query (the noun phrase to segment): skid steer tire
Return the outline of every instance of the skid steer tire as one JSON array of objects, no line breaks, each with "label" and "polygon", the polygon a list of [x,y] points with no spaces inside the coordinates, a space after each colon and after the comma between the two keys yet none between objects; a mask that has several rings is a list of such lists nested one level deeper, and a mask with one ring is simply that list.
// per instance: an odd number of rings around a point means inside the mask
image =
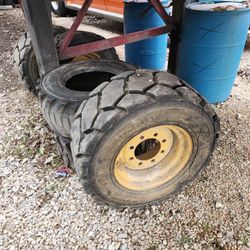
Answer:
[{"label": "skid steer tire", "polygon": [[[40,80],[38,65],[36,59],[35,53],[32,44],[31,37],[29,31],[25,31],[21,36],[19,40],[16,45],[12,54],[13,60],[13,64],[25,88],[37,96],[36,87],[39,83],[39,78]],[[62,27],[58,26],[54,26],[53,28],[53,32],[54,36],[55,36],[66,31],[66,29]]]},{"label": "skid steer tire", "polygon": [[110,82],[102,84],[90,94],[90,98],[80,106],[76,113],[75,120],[72,125],[71,134],[72,139],[71,146],[75,169],[87,192],[93,194],[98,201],[120,207],[125,207],[129,206],[136,207],[151,203],[157,202],[180,190],[184,185],[192,180],[206,163],[214,148],[219,132],[219,121],[216,114],[207,102],[199,94],[177,77],[167,72],[157,72],[142,70],[135,72],[129,72],[113,77]]},{"label": "skid steer tire", "polygon": [[59,136],[66,138],[70,138],[71,125],[76,111],[82,102],[88,99],[88,95],[92,90],[103,82],[109,80],[113,76],[129,70],[136,70],[136,68],[124,62],[105,59],[99,59],[97,60],[90,60],[82,62],[72,63],[63,65],[52,71],[45,76],[39,90],[39,98],[40,106],[47,122],[52,130]]}]

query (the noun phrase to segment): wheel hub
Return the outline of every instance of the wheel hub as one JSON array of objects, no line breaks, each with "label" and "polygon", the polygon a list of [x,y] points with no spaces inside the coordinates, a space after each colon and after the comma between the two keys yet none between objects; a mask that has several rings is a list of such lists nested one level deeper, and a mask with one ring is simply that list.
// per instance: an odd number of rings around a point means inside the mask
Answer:
[{"label": "wheel hub", "polygon": [[114,174],[116,179],[120,185],[126,188],[137,191],[143,191],[156,188],[166,183],[177,175],[186,165],[191,155],[193,146],[191,137],[188,132],[179,126],[171,125],[164,125],[162,126],[158,126],[147,129],[136,135],[125,144],[120,151],[115,159]]}]

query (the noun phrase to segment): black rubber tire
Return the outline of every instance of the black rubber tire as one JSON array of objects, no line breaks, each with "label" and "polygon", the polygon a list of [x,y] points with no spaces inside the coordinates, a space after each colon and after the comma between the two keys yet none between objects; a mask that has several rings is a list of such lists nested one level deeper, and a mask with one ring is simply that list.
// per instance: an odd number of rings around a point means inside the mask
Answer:
[{"label": "black rubber tire", "polygon": [[60,155],[64,162],[64,165],[70,168],[74,169],[74,166],[72,156],[71,150],[70,146],[71,140],[67,138],[61,137],[55,134],[54,137],[56,141],[57,145],[57,148]]},{"label": "black rubber tire", "polygon": [[[37,91],[36,88],[39,83],[39,79],[40,79],[38,67],[30,35],[27,30],[20,38],[14,49],[13,54],[13,63],[26,89],[33,93],[33,94],[37,95]],[[90,42],[104,39],[104,37],[98,35],[90,32],[77,31],[74,35],[72,40],[69,46],[73,46]],[[61,42],[67,33],[65,28],[58,26],[54,26],[53,31],[55,38],[55,42],[57,49],[60,47]],[[101,58],[118,60],[118,56],[114,48],[113,48],[101,51],[95,53]],[[67,63],[75,59],[71,59],[60,62],[62,64]]]},{"label": "black rubber tire", "polygon": [[[72,41],[69,46],[74,46],[91,42],[106,39],[102,36],[98,35],[94,33],[83,31],[78,31],[74,33],[74,35]],[[98,59],[96,56],[100,57],[98,58],[100,59],[104,59],[119,60],[119,58],[114,48],[110,48],[102,51],[100,51],[86,55],[84,55],[84,57],[88,57],[88,55],[90,59]],[[60,46],[60,45],[67,33],[68,32],[65,32],[58,34],[55,39],[56,39],[56,44],[58,50]],[[61,62],[61,64],[67,63],[71,61],[83,61],[81,56],[75,58],[66,60]]]},{"label": "black rubber tire", "polygon": [[64,2],[59,1],[55,1],[57,5],[57,8],[54,8],[53,4],[51,2],[51,9],[54,14],[60,17],[73,16],[75,16],[77,12],[73,10],[71,10],[66,7]]},{"label": "black rubber tire", "polygon": [[[116,75],[129,70],[136,70],[136,68],[124,62],[105,59],[100,59],[96,60],[91,60],[83,62],[73,63],[63,65],[47,74],[44,78],[39,91],[39,98],[40,106],[47,122],[52,130],[59,136],[67,138],[70,138],[71,125],[76,111],[82,102],[88,98],[88,94],[96,87],[104,81],[109,80],[111,76]],[[69,83],[68,80],[79,75],[84,73],[96,78],[95,80],[86,78],[86,80],[80,76],[77,80]],[[97,71],[107,73],[107,76],[99,76]]]},{"label": "black rubber tire", "polygon": [[[12,54],[13,60],[13,64],[25,88],[37,96],[36,87],[39,83],[40,76],[39,73],[38,65],[36,59],[29,31],[25,31],[21,36],[14,49]],[[56,36],[60,33],[63,33],[67,30],[63,27],[57,26],[54,26],[53,29],[54,36]]]},{"label": "black rubber tire", "polygon": [[[120,207],[125,207],[129,206],[136,207],[151,203],[157,202],[180,190],[184,184],[189,183],[198,173],[207,161],[212,152],[219,133],[219,121],[216,114],[204,98],[177,77],[167,72],[157,72],[142,70],[135,72],[129,72],[113,77],[110,82],[105,82],[88,95],[91,97],[84,103],[79,108],[72,126],[71,134],[72,140],[71,146],[74,162],[75,169],[87,192],[93,194],[98,201]],[[188,130],[192,138],[194,145],[192,156],[182,172],[169,183],[163,185],[164,190],[153,200],[151,196],[155,191],[151,191],[143,193],[130,190],[123,187],[116,181],[112,170],[115,158],[117,153],[124,143],[128,141],[131,137],[139,133],[146,128],[159,125],[162,124],[168,124],[180,126]]]}]

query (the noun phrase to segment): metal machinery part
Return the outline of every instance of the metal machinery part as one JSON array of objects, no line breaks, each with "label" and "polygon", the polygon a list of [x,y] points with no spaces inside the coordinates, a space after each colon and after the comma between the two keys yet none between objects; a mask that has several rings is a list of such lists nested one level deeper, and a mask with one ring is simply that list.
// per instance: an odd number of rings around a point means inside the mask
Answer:
[{"label": "metal machinery part", "polygon": [[21,0],[23,11],[27,21],[39,67],[41,76],[43,76],[50,71],[58,66],[59,66],[59,59],[62,60],[90,53],[141,40],[166,33],[171,32],[171,40],[169,62],[169,70],[171,73],[175,73],[176,63],[176,57],[179,38],[179,34],[181,25],[182,13],[185,0],[173,1],[173,16],[171,17],[166,13],[164,8],[159,0],[148,0],[148,1],[162,18],[166,25],[162,27],[159,27],[132,33],[111,38],[71,47],[69,48],[68,46],[74,34],[88,10],[93,0],[87,0],[83,3],[82,7],[62,43],[59,52],[59,58],[58,57],[54,43],[52,29],[52,24],[50,10],[50,0],[41,0],[37,1],[31,0]]}]

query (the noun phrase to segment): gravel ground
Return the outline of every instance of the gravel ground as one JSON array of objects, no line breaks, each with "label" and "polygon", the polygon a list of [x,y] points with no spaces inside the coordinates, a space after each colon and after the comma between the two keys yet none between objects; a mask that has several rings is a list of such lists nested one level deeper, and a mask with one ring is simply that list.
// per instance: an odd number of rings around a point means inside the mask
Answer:
[{"label": "gravel ground", "polygon": [[[11,11],[0,12],[0,145],[0,249],[109,249],[145,249],[149,250],[160,249],[250,249],[250,132],[250,114],[249,110],[250,102],[250,51],[245,51],[242,59],[238,77],[230,99],[226,102],[215,107],[221,119],[221,136],[220,143],[209,165],[193,183],[178,195],[157,206],[149,206],[143,209],[128,209],[118,210],[97,204],[90,195],[86,195],[73,172],[68,178],[55,178],[55,169],[63,165],[56,151],[55,143],[38,107],[36,98],[23,89],[17,76],[11,65],[11,51],[20,34],[26,28],[20,10],[15,9]],[[105,20],[96,19],[105,26]]]}]

